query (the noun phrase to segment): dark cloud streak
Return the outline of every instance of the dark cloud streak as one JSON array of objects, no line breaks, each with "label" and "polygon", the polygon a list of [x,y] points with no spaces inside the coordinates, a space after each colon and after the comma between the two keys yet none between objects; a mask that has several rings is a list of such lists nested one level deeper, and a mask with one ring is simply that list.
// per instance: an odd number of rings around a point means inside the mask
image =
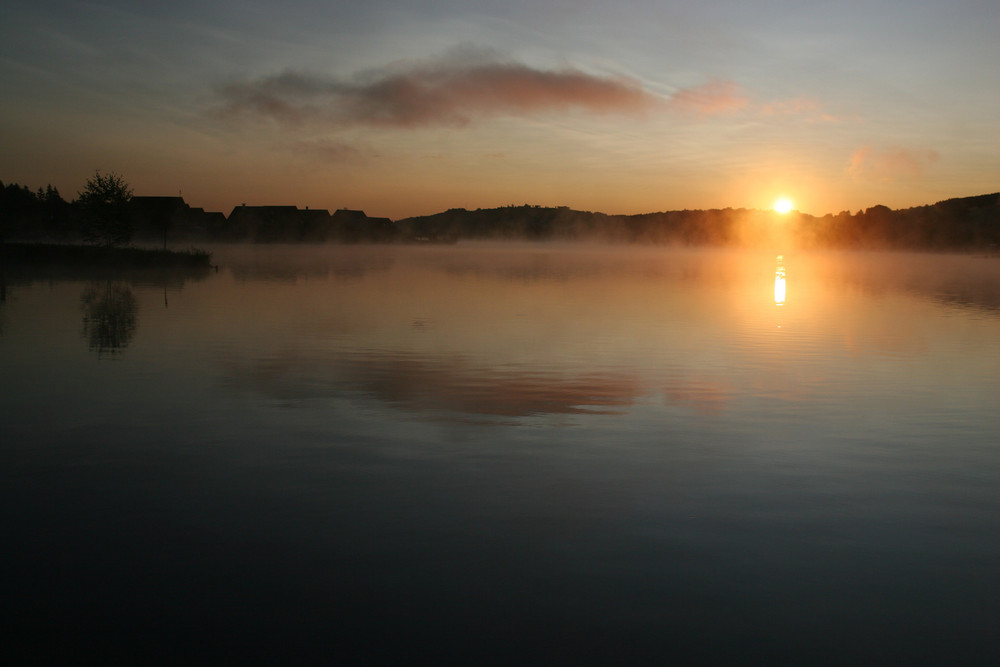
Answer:
[{"label": "dark cloud streak", "polygon": [[447,64],[379,74],[364,80],[345,82],[321,76],[290,71],[248,82],[228,84],[218,90],[224,101],[223,114],[236,116],[244,114],[268,118],[286,124],[318,123],[339,126],[363,125],[407,128],[438,125],[462,126],[478,118],[501,115],[523,116],[535,113],[580,110],[597,114],[624,114],[639,115],[664,102],[663,98],[646,91],[635,81],[624,77],[602,77],[571,69],[548,71],[513,63],[478,63],[470,66]]}]

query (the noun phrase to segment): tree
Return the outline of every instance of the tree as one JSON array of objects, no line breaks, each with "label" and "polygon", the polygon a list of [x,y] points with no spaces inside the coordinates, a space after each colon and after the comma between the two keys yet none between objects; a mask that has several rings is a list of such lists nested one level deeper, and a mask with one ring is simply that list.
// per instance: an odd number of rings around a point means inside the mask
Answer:
[{"label": "tree", "polygon": [[27,187],[12,183],[5,186],[0,182],[0,243],[4,239],[23,235],[24,230],[30,227],[30,223],[36,202],[35,197]]},{"label": "tree", "polygon": [[133,194],[125,179],[114,171],[104,174],[97,170],[94,177],[90,178],[79,195],[77,202],[81,209],[83,221],[82,235],[85,242],[111,246],[127,244],[131,240],[133,228],[129,207]]}]

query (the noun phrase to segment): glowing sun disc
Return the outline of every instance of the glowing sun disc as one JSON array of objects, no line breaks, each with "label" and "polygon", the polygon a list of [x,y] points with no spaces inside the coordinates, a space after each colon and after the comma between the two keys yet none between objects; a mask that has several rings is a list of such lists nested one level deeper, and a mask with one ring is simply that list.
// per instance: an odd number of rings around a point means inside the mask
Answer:
[{"label": "glowing sun disc", "polygon": [[784,214],[788,213],[793,209],[794,205],[790,199],[782,197],[775,201],[773,207],[774,211],[780,214]]}]

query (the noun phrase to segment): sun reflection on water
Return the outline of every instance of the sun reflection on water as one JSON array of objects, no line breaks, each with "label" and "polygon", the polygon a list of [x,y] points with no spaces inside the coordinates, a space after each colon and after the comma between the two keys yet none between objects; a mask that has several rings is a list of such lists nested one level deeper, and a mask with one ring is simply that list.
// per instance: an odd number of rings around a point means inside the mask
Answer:
[{"label": "sun reflection on water", "polygon": [[782,255],[777,255],[777,264],[775,273],[774,290],[774,300],[776,305],[780,306],[784,305],[786,298],[786,277],[784,264]]}]

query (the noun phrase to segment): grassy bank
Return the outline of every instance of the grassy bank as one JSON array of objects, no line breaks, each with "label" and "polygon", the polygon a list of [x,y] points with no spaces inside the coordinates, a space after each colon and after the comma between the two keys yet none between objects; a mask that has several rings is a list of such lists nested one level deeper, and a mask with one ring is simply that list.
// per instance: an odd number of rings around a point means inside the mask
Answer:
[{"label": "grassy bank", "polygon": [[207,268],[211,267],[211,253],[194,249],[184,251],[127,247],[108,247],[84,245],[70,245],[35,243],[1,243],[0,248],[0,261],[10,264],[54,264],[83,267],[148,268],[169,268],[174,267]]}]

